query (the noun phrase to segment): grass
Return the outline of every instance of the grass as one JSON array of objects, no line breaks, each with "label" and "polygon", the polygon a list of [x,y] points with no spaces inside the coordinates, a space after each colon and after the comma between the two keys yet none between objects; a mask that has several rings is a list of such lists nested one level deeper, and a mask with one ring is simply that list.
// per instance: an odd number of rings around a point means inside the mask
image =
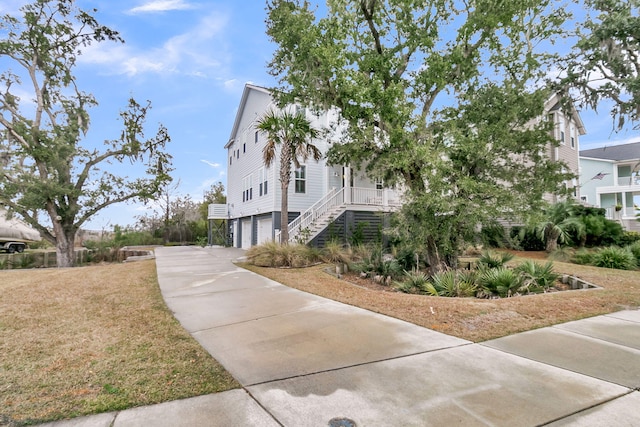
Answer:
[{"label": "grass", "polygon": [[166,307],[159,290],[153,260],[134,263],[103,265],[68,269],[14,270],[0,272],[0,425],[23,425],[128,408],[217,392],[239,387],[238,383],[183,329]]},{"label": "grass", "polygon": [[[554,270],[561,274],[574,275],[603,288],[594,290],[559,292],[511,298],[496,299],[454,298],[424,296],[398,292],[379,286],[374,289],[357,285],[337,278],[325,272],[326,265],[300,269],[280,269],[259,267],[243,264],[243,267],[294,288],[400,319],[454,336],[478,342],[532,329],[626,309],[634,309],[640,306],[640,272],[609,269],[558,262],[554,262]],[[526,253],[518,253],[520,257],[532,256]]]}]

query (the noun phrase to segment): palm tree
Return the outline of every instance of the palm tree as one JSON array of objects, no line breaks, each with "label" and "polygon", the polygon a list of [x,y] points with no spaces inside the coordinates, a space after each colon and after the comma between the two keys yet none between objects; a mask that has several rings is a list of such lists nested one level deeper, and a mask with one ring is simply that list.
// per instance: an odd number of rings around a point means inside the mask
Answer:
[{"label": "palm tree", "polygon": [[576,214],[575,204],[571,201],[567,201],[559,202],[552,205],[544,212],[545,218],[535,226],[536,232],[541,239],[545,242],[545,250],[550,253],[556,250],[559,243],[563,243],[570,240],[570,232],[574,231],[579,238],[585,231],[585,226],[583,221]]},{"label": "palm tree", "polygon": [[277,154],[277,148],[280,147],[280,164],[279,177],[281,185],[281,230],[280,239],[281,243],[288,243],[288,190],[291,178],[291,168],[292,164],[299,169],[301,161],[305,161],[310,157],[319,161],[322,155],[320,150],[310,142],[318,136],[318,132],[302,114],[285,111],[280,114],[276,110],[270,109],[257,121],[257,128],[267,136],[267,143],[263,150],[264,163],[268,168],[274,161]]}]

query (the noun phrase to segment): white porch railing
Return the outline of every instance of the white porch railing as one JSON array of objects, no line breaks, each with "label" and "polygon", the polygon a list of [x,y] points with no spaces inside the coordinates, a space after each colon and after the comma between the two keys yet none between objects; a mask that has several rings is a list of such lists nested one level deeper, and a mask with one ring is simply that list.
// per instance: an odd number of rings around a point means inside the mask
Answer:
[{"label": "white porch railing", "polygon": [[640,176],[629,176],[625,177],[618,177],[618,186],[627,186],[640,185]]},{"label": "white porch railing", "polygon": [[400,199],[398,194],[396,191],[388,189],[374,189],[353,187],[351,190],[351,199],[350,203],[356,205],[387,206],[400,206]]},{"label": "white porch railing", "polygon": [[616,220],[623,218],[631,218],[636,216],[640,212],[633,207],[628,207],[620,211],[616,211],[614,207],[609,207],[604,209],[606,210],[605,216],[607,219]]}]

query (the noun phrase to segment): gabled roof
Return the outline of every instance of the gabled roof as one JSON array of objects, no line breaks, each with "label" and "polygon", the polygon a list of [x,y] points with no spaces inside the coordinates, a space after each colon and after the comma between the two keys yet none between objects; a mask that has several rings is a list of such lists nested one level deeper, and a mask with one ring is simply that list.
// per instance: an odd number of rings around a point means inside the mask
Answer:
[{"label": "gabled roof", "polygon": [[[545,104],[545,110],[549,112],[555,111],[562,110],[562,106],[560,94],[556,93],[549,98]],[[582,120],[577,110],[573,104],[571,104],[571,113],[572,117],[576,124],[578,129],[579,135],[586,135],[586,129]]]},{"label": "gabled roof", "polygon": [[271,95],[269,89],[259,86],[247,83],[244,88],[242,96],[236,115],[231,133],[228,141],[224,148],[226,149],[233,144],[234,141],[233,136],[237,133],[244,110],[249,94],[252,90],[257,91]]},{"label": "gabled roof", "polygon": [[584,157],[616,161],[636,160],[640,160],[640,142],[619,145],[605,146],[604,147],[580,151],[580,156]]}]

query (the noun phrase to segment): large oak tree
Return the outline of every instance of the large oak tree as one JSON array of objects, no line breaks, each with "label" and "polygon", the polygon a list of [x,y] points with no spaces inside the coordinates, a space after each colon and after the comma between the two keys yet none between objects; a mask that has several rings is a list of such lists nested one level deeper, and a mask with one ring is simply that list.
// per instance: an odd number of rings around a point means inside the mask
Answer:
[{"label": "large oak tree", "polygon": [[537,85],[553,65],[554,58],[544,48],[558,38],[567,15],[550,0],[327,0],[327,12],[317,13],[308,1],[274,0],[268,4],[267,33],[278,46],[268,69],[280,82],[274,92],[282,106],[295,101],[320,110],[338,110],[346,130],[327,155],[332,163],[364,167],[370,176],[407,189],[399,233],[426,251],[427,260],[434,269],[456,264],[457,253],[465,239],[480,225],[502,218],[520,217],[542,205],[542,194],[562,192],[562,182],[568,178],[561,164],[552,162],[544,153],[552,141],[547,122],[538,120],[551,93]]},{"label": "large oak tree", "polygon": [[[58,266],[71,266],[74,262],[74,242],[76,233],[85,222],[105,207],[125,201],[145,201],[155,197],[159,189],[171,179],[169,175],[171,157],[163,150],[170,139],[166,129],[160,125],[155,136],[147,138],[144,133],[144,122],[150,107],[149,103],[141,104],[131,99],[126,109],[120,113],[123,129],[118,139],[105,140],[103,150],[91,148],[84,141],[90,122],[89,109],[98,103],[93,96],[79,88],[74,73],[77,59],[83,49],[95,42],[122,42],[117,32],[98,23],[91,13],[77,9],[72,0],[38,0],[21,8],[22,17],[6,15],[0,19],[0,59],[9,66],[0,76],[0,201],[38,230],[44,238],[55,244]],[[143,165],[146,173],[142,178],[127,178],[109,170],[112,162],[129,162]]]}]

